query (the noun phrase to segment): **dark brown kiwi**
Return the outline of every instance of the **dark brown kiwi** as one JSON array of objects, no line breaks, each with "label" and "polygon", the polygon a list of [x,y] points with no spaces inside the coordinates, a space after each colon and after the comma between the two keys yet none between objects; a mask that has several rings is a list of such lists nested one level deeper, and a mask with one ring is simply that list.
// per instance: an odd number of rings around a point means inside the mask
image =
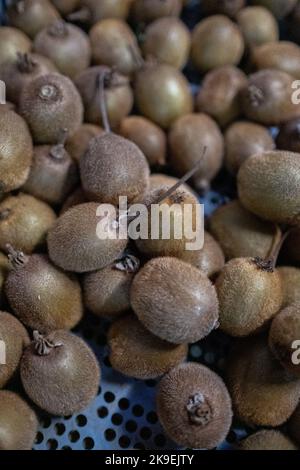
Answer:
[{"label": "dark brown kiwi", "polygon": [[32,45],[31,41],[26,35],[16,28],[11,27],[7,26],[0,26],[0,63],[1,67],[8,62],[15,62],[17,58],[17,53],[27,53],[31,51]]},{"label": "dark brown kiwi", "polygon": [[88,36],[78,27],[60,20],[57,20],[40,31],[36,37],[33,44],[34,50],[40,54],[49,58],[56,66],[61,73],[73,79],[80,73],[89,67],[91,59],[91,48]]},{"label": "dark brown kiwi", "polygon": [[9,262],[7,256],[5,256],[1,251],[0,253],[0,308],[3,303],[4,299],[4,291],[3,293],[4,282],[9,271],[10,265],[9,267]]},{"label": "dark brown kiwi", "polygon": [[204,13],[209,15],[216,14],[221,14],[229,16],[234,18],[239,11],[244,7],[246,3],[245,0],[201,0],[201,8]]},{"label": "dark brown kiwi", "polygon": [[0,193],[5,193],[20,188],[25,182],[29,174],[31,162],[32,162],[33,148],[32,139],[26,123],[22,118],[13,111],[1,106],[0,109],[0,126],[1,130],[0,137]]},{"label": "dark brown kiwi", "polygon": [[300,159],[298,154],[290,152],[278,151],[269,151],[253,155],[247,159],[239,170],[238,177],[238,189],[240,200],[244,207],[263,219],[269,220],[276,223],[289,224],[296,224],[300,222],[300,194],[299,190],[300,180]]},{"label": "dark brown kiwi", "polygon": [[298,265],[300,264],[300,229],[296,229],[291,232],[284,245],[283,249],[283,253],[287,256],[289,260]]},{"label": "dark brown kiwi", "polygon": [[260,451],[271,450],[278,451],[297,450],[296,445],[285,435],[281,431],[275,430],[260,430],[251,435],[239,442],[238,447],[239,450],[254,451]]},{"label": "dark brown kiwi", "polygon": [[73,12],[79,5],[81,0],[52,0],[52,2],[58,11],[64,16]]},{"label": "dark brown kiwi", "polygon": [[279,133],[276,140],[276,144],[278,149],[285,150],[293,152],[300,153],[300,118],[298,118],[287,122],[280,126]]},{"label": "dark brown kiwi", "polygon": [[277,125],[300,116],[300,104],[294,104],[292,100],[294,77],[282,71],[270,69],[265,69],[250,75],[248,84],[241,92],[241,101],[243,111],[247,119],[269,126],[272,125]]},{"label": "dark brown kiwi", "polygon": [[182,7],[182,0],[163,0],[165,1],[157,0],[134,0],[132,4],[131,11],[131,15],[134,22],[139,23],[150,23],[159,18],[163,17],[176,16],[176,17],[180,16],[181,11]]},{"label": "dark brown kiwi", "polygon": [[12,267],[5,281],[5,292],[9,303],[16,316],[27,326],[34,330],[36,329],[43,333],[47,333],[54,330],[61,329],[71,329],[81,320],[83,313],[83,309],[80,284],[74,276],[70,277],[52,264],[46,255],[39,254],[27,255],[20,251],[16,251],[11,247],[9,247],[9,257]]},{"label": "dark brown kiwi", "polygon": [[135,275],[139,269],[140,265],[139,259],[133,255],[125,252],[122,256],[110,265],[100,270],[85,274],[83,280],[83,286],[84,304],[91,312],[98,316],[113,319],[130,310],[130,289]]},{"label": "dark brown kiwi", "polygon": [[88,406],[97,394],[100,380],[100,368],[94,353],[82,339],[67,331],[58,330],[50,333],[46,336],[42,336],[38,332],[34,332],[34,338],[32,342],[25,350],[21,362],[21,379],[25,390],[30,399],[43,410],[54,415],[68,416],[80,411]]},{"label": "dark brown kiwi", "polygon": [[127,376],[143,380],[154,379],[164,374],[177,365],[186,359],[188,351],[188,345],[173,345],[164,341],[153,335],[139,322],[135,315],[129,315],[115,321],[111,326],[108,332],[108,343],[110,350],[109,360],[113,368],[119,372]]},{"label": "dark brown kiwi", "polygon": [[177,174],[181,176],[194,167],[201,157],[202,148],[206,147],[206,151],[202,158],[202,164],[200,168],[192,178],[192,182],[196,190],[203,191],[208,189],[211,181],[216,175],[220,169],[223,161],[224,143],[223,137],[216,123],[210,117],[205,114],[198,114],[187,114],[176,121],[171,128],[169,134],[170,158],[170,164]]},{"label": "dark brown kiwi", "polygon": [[245,87],[247,83],[247,78],[245,74],[235,66],[223,66],[209,72],[205,77],[196,99],[196,106],[199,111],[206,113],[215,119],[221,127],[227,126],[231,122],[240,116],[241,110],[239,95],[241,89]]},{"label": "dark brown kiwi", "polygon": [[221,15],[215,15],[203,20],[195,26],[192,35],[192,41],[191,58],[196,68],[201,72],[206,72],[215,68],[226,65],[236,65],[240,62],[244,52],[244,39],[237,25],[231,21],[228,17]]},{"label": "dark brown kiwi", "polygon": [[273,356],[268,347],[267,339],[263,336],[256,336],[241,340],[236,343],[232,352],[227,368],[227,382],[232,400],[234,412],[236,417],[249,426],[257,426],[276,427],[286,422],[296,408],[300,397],[300,381],[291,379],[287,374],[280,364]]},{"label": "dark brown kiwi", "polygon": [[4,390],[0,390],[0,431],[1,435],[0,446],[0,450],[31,450],[34,444],[38,428],[38,421],[35,413],[21,397],[12,391]]},{"label": "dark brown kiwi", "polygon": [[164,376],[159,385],[157,396],[157,410],[159,419],[167,435],[175,441],[178,445],[190,448],[212,449],[224,441],[230,429],[232,418],[231,400],[227,389],[221,378],[215,373],[203,365],[196,363],[185,363],[177,366]]},{"label": "dark brown kiwi", "polygon": [[300,269],[295,267],[287,266],[281,266],[277,268],[280,274],[282,282],[284,299],[283,300],[283,307],[286,307],[294,303],[300,303]]},{"label": "dark brown kiwi", "polygon": [[191,343],[202,339],[218,326],[218,302],[215,289],[205,274],[193,266],[178,259],[169,257],[153,258],[138,272],[133,281],[130,294],[132,308],[140,320],[147,329],[160,338],[175,344]]},{"label": "dark brown kiwi", "polygon": [[69,78],[58,74],[49,74],[35,78],[23,88],[20,99],[20,112],[27,121],[36,144],[56,144],[59,140],[62,129],[68,129],[71,136],[82,124],[83,116],[83,105],[79,94],[75,86]]},{"label": "dark brown kiwi", "polygon": [[252,155],[266,151],[275,149],[276,147],[275,143],[269,130],[265,127],[261,125],[246,121],[239,121],[234,123],[226,130],[225,137],[225,163],[228,170],[235,176],[242,164]]},{"label": "dark brown kiwi", "polygon": [[128,15],[132,0],[80,0],[79,5],[79,9],[72,14],[68,18],[72,21],[81,21],[85,23],[95,24],[101,20],[106,19],[112,18],[116,18],[126,20]]},{"label": "dark brown kiwi", "polygon": [[[127,245],[127,239],[118,238],[114,239],[102,239],[98,237],[96,232],[99,219],[97,216],[98,203],[91,202],[78,205],[71,208],[57,219],[53,227],[49,230],[48,237],[48,247],[50,259],[58,266],[67,271],[82,272],[87,272],[101,269],[110,264],[120,257]],[[106,219],[108,223],[108,229],[112,228],[116,222],[116,216],[115,211],[111,208]]]},{"label": "dark brown kiwi", "polygon": [[0,203],[0,249],[6,251],[6,244],[10,243],[17,249],[29,254],[45,242],[46,236],[48,231],[54,224],[56,217],[54,212],[49,205],[41,201],[30,195],[20,193],[15,196],[9,196]]},{"label": "dark brown kiwi", "polygon": [[81,187],[78,187],[75,191],[70,194],[65,201],[61,209],[60,214],[61,215],[69,209],[74,206],[84,203],[88,202],[84,192]]},{"label": "dark brown kiwi", "polygon": [[297,0],[252,0],[252,3],[256,5],[260,5],[265,7],[269,9],[276,17],[276,18],[280,19],[289,15],[297,4]]},{"label": "dark brown kiwi", "polygon": [[288,433],[289,435],[293,440],[295,442],[300,446],[300,405],[298,405],[298,406],[288,422]]},{"label": "dark brown kiwi", "polygon": [[276,69],[287,73],[300,80],[300,47],[293,42],[285,41],[277,41],[275,42],[270,42],[254,49],[252,56],[252,61],[254,65],[258,70],[265,69]]},{"label": "dark brown kiwi", "polygon": [[250,6],[242,9],[237,16],[237,22],[241,30],[247,45],[250,48],[263,45],[263,44],[279,40],[279,27],[276,19],[272,13],[266,8],[258,6]]},{"label": "dark brown kiwi", "polygon": [[85,153],[88,147],[90,140],[95,137],[103,133],[105,131],[101,127],[91,124],[82,124],[78,129],[71,137],[67,138],[65,145],[66,150],[77,163],[79,162],[81,158]]},{"label": "dark brown kiwi", "polygon": [[23,353],[23,349],[29,344],[30,340],[26,330],[22,324],[12,315],[6,312],[0,311],[0,340],[5,343],[6,364],[1,364],[0,371],[0,389],[4,387],[7,383],[14,375],[18,368]]}]

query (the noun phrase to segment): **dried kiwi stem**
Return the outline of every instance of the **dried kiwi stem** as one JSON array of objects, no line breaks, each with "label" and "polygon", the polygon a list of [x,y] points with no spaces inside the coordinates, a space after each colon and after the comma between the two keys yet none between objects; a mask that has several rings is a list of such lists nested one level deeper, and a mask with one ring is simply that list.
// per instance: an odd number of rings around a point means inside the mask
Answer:
[{"label": "dried kiwi stem", "polygon": [[57,37],[64,37],[68,35],[68,31],[67,24],[65,21],[61,20],[56,20],[55,22],[50,25],[48,29],[48,33],[52,36]]},{"label": "dried kiwi stem", "polygon": [[90,23],[92,20],[92,15],[90,9],[86,7],[82,7],[82,8],[78,10],[67,15],[67,21],[71,22]]},{"label": "dried kiwi stem", "polygon": [[[278,232],[275,238],[275,242],[274,240],[273,246],[269,255],[266,259],[263,259],[259,257],[254,258],[254,261],[257,266],[263,270],[269,272],[274,272],[281,249],[285,241],[294,229],[295,228],[291,228],[284,233],[279,236],[278,237]],[[279,227],[276,229],[280,231]]]},{"label": "dried kiwi stem", "polygon": [[110,124],[109,122],[107,109],[105,91],[105,86],[107,82],[107,80],[110,76],[110,72],[106,71],[101,71],[97,79],[97,88],[99,92],[101,114],[104,128],[106,132],[110,133],[111,131]]},{"label": "dried kiwi stem", "polygon": [[6,248],[8,253],[8,257],[9,261],[14,269],[23,268],[28,261],[29,259],[30,258],[26,255],[21,251],[15,250],[10,244],[6,244]]},{"label": "dried kiwi stem", "polygon": [[51,341],[42,335],[37,331],[33,331],[33,340],[34,348],[38,355],[43,356],[49,355],[54,348],[59,347],[63,345],[62,343],[55,343]]},{"label": "dried kiwi stem", "polygon": [[190,397],[187,406],[186,404],[186,409],[191,423],[203,427],[207,425],[212,421],[213,415],[211,407],[208,400],[199,392],[194,395]]},{"label": "dried kiwi stem", "polygon": [[260,88],[255,85],[251,84],[253,85],[249,85],[248,89],[249,97],[251,104],[253,107],[257,107],[261,105],[264,101],[264,96],[263,92]]},{"label": "dried kiwi stem", "polygon": [[134,255],[128,254],[123,254],[125,255],[121,258],[115,261],[113,265],[114,269],[115,269],[129,273],[135,273],[139,270],[140,266],[140,260],[136,257]]},{"label": "dried kiwi stem", "polygon": [[28,74],[32,73],[37,65],[37,62],[33,59],[31,55],[27,53],[22,53],[18,52],[17,55],[17,66],[19,70],[23,73],[28,73]]},{"label": "dried kiwi stem", "polygon": [[50,149],[49,154],[50,157],[56,160],[61,160],[64,158],[65,154],[65,143],[67,139],[68,135],[68,129],[65,128],[60,131],[60,135],[59,140],[57,145],[55,145]]}]

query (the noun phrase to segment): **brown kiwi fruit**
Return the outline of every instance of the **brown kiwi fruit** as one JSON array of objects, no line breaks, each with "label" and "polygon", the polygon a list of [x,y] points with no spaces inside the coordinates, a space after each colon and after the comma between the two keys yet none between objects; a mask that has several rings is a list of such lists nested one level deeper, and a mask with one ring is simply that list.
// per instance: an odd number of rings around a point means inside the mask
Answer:
[{"label": "brown kiwi fruit", "polygon": [[269,220],[276,223],[289,224],[296,224],[300,222],[300,194],[299,190],[300,180],[300,161],[299,154],[281,151],[269,151],[253,155],[245,161],[238,173],[238,189],[240,200],[244,207],[263,219]]},{"label": "brown kiwi fruit", "polygon": [[245,6],[246,2],[245,0],[201,0],[201,8],[204,13],[208,15],[219,14],[227,15],[234,18],[239,11]]},{"label": "brown kiwi fruit", "polygon": [[139,269],[140,263],[138,258],[128,253],[124,253],[120,258],[110,265],[100,270],[85,274],[83,280],[83,286],[84,304],[91,312],[98,316],[113,319],[130,310],[130,290],[133,279],[136,273]]},{"label": "brown kiwi fruit", "polygon": [[287,266],[280,266],[278,269],[282,280],[284,300],[283,301],[283,307],[286,307],[294,303],[300,303],[300,269],[295,267]]},{"label": "brown kiwi fruit", "polygon": [[[177,174],[181,176],[194,167],[197,162],[202,158],[202,164],[200,168],[192,178],[192,182],[196,189],[200,191],[204,191],[208,189],[211,181],[216,175],[222,166],[224,149],[224,139],[217,125],[210,117],[205,114],[187,114],[176,121],[171,128],[169,134],[170,158],[170,164]],[[201,158],[201,155],[202,149],[206,147],[206,153]]]},{"label": "brown kiwi fruit", "polygon": [[294,263],[300,264],[300,229],[294,229],[290,234],[285,243],[283,249],[284,254]]},{"label": "brown kiwi fruit", "polygon": [[154,379],[164,374],[177,365],[186,359],[188,351],[188,345],[173,345],[151,334],[139,321],[135,315],[129,315],[115,321],[111,326],[108,332],[108,343],[110,350],[109,360],[113,368],[119,372],[127,376],[143,380]]},{"label": "brown kiwi fruit", "polygon": [[75,191],[70,194],[65,201],[61,209],[60,214],[61,215],[69,209],[74,206],[84,203],[88,202],[88,201],[84,192],[81,187],[78,187]]},{"label": "brown kiwi fruit", "polygon": [[251,155],[262,152],[275,149],[276,147],[275,143],[271,134],[267,128],[261,125],[246,121],[240,121],[233,123],[226,131],[225,136],[225,163],[228,170],[235,176],[241,166]]},{"label": "brown kiwi fruit", "polygon": [[72,22],[74,20],[86,22],[92,24],[94,24],[101,20],[105,19],[114,18],[126,20],[128,16],[130,7],[133,0],[80,0],[79,5],[80,9],[69,16],[69,18]]},{"label": "brown kiwi fruit", "polygon": [[245,74],[235,66],[224,66],[210,71],[205,77],[196,99],[196,106],[199,111],[206,113],[215,119],[221,127],[227,126],[231,122],[240,116],[241,110],[239,95],[241,89],[245,87],[247,83],[247,78]]},{"label": "brown kiwi fruit", "polygon": [[22,324],[12,315],[6,312],[0,311],[0,340],[5,343],[6,363],[1,365],[0,370],[0,389],[4,387],[7,383],[14,375],[17,370],[23,353],[23,349],[29,344],[30,340],[26,330]]},{"label": "brown kiwi fruit", "polygon": [[266,43],[279,40],[279,27],[276,19],[268,9],[258,6],[249,6],[240,11],[237,16],[237,22],[241,30],[248,48],[260,46]]},{"label": "brown kiwi fruit", "polygon": [[[91,202],[78,205],[71,208],[57,219],[53,227],[49,230],[48,237],[48,248],[50,259],[58,266],[67,271],[82,272],[87,272],[101,269],[118,259],[126,247],[127,243],[127,239],[118,238],[114,239],[100,239],[97,235],[96,231],[99,220],[97,216],[98,203]],[[116,222],[116,214],[112,207],[108,212],[107,220],[109,229],[113,227]]]},{"label": "brown kiwi fruit", "polygon": [[141,116],[128,116],[122,120],[119,131],[120,135],[136,144],[141,150],[147,159],[150,166],[165,165],[166,161],[167,143],[166,136],[162,129],[147,119]]},{"label": "brown kiwi fruit", "polygon": [[288,422],[288,433],[291,438],[300,446],[300,405],[298,405],[298,406]]},{"label": "brown kiwi fruit", "polygon": [[286,436],[280,431],[276,430],[260,430],[251,435],[239,442],[238,447],[239,450],[254,451],[260,451],[271,450],[278,451],[297,450],[296,445]]},{"label": "brown kiwi fruit", "polygon": [[296,408],[300,397],[300,380],[291,380],[280,364],[273,356],[268,347],[267,339],[263,336],[257,336],[238,341],[233,350],[227,368],[227,382],[232,400],[236,417],[249,426],[259,426],[276,427],[286,422]]},{"label": "brown kiwi fruit", "polygon": [[36,37],[33,44],[34,50],[40,54],[49,58],[56,66],[61,73],[73,79],[80,73],[89,67],[91,59],[91,48],[88,36],[78,27],[60,20],[57,20],[40,31]]},{"label": "brown kiwi fruit", "polygon": [[12,391],[4,390],[0,390],[0,432],[1,436],[0,445],[0,450],[31,450],[34,444],[38,428],[38,421],[35,413],[21,397]]},{"label": "brown kiwi fruit", "polygon": [[215,68],[226,65],[236,65],[240,62],[244,52],[244,40],[239,28],[228,17],[221,15],[215,15],[203,20],[195,26],[192,35],[192,41],[191,58],[196,68],[201,72],[206,72]]},{"label": "brown kiwi fruit", "polygon": [[156,20],[147,27],[145,31],[145,35],[142,44],[142,50],[145,57],[150,57],[155,59],[161,63],[166,63],[180,69],[182,69],[186,64],[188,62],[191,44],[191,36],[190,32],[184,23],[180,19],[173,17],[164,17]]},{"label": "brown kiwi fruit", "polygon": [[227,389],[222,379],[214,372],[203,365],[196,363],[185,363],[177,366],[164,376],[159,385],[157,396],[157,410],[159,419],[167,435],[175,441],[178,445],[191,448],[212,449],[224,441],[230,429],[232,418],[231,400]]},{"label": "brown kiwi fruit", "polygon": [[33,149],[32,139],[26,123],[18,114],[1,106],[0,109],[0,126],[1,130],[0,137],[0,193],[5,193],[19,188],[25,183],[30,171],[30,166],[32,161]]},{"label": "brown kiwi fruit", "polygon": [[59,140],[62,129],[68,129],[71,136],[82,124],[83,116],[83,105],[79,93],[69,78],[58,74],[49,74],[35,78],[23,88],[20,99],[20,112],[26,120],[31,130],[35,144],[56,144]]},{"label": "brown kiwi fruit", "polygon": [[0,254],[0,306],[3,304],[4,296],[3,288],[5,279],[9,271],[10,265],[9,267],[9,262],[7,256],[5,256],[1,251]]},{"label": "brown kiwi fruit", "polygon": [[160,338],[175,344],[192,343],[202,339],[218,326],[218,302],[215,289],[205,274],[193,266],[178,259],[169,257],[151,259],[137,274],[133,281],[130,294],[132,308],[145,327],[152,333]]},{"label": "brown kiwi fruit", "polygon": [[182,7],[182,0],[163,0],[165,1],[157,0],[133,0],[131,11],[132,18],[134,22],[139,23],[144,23],[148,24],[159,18],[164,17],[174,16],[176,17],[180,16],[181,11]]},{"label": "brown kiwi fruit", "polygon": [[300,118],[298,118],[283,124],[279,129],[279,133],[276,140],[277,148],[283,150],[285,150],[293,152],[300,153]]},{"label": "brown kiwi fruit", "polygon": [[0,26],[0,66],[8,62],[15,62],[17,58],[17,53],[30,53],[32,46],[31,40],[23,33],[19,29],[7,26]]},{"label": "brown kiwi fruit", "polygon": [[101,127],[91,124],[82,124],[75,133],[66,140],[65,146],[66,150],[78,164],[81,158],[85,153],[88,147],[90,140],[95,137],[103,133],[105,131]]},{"label": "brown kiwi fruit", "polygon": [[0,249],[5,250],[8,243],[12,244],[16,249],[24,251],[26,253],[30,253],[45,242],[47,233],[54,223],[56,219],[56,215],[49,205],[41,201],[30,195],[20,193],[15,196],[9,196],[0,203]]},{"label": "brown kiwi fruit", "polygon": [[209,221],[209,230],[219,243],[223,250],[227,261],[233,258],[252,257],[257,257],[266,258],[270,252],[274,242],[281,234],[275,225],[257,218],[256,216],[244,209],[238,200],[234,200],[217,209],[212,215]]},{"label": "brown kiwi fruit", "polygon": [[32,342],[25,350],[21,362],[21,379],[25,390],[30,399],[42,409],[51,414],[65,416],[71,415],[84,409],[96,396],[100,380],[100,370],[98,362],[93,352],[82,339],[67,331],[59,330],[50,333],[46,336],[42,336],[38,332],[34,332],[34,338]]},{"label": "brown kiwi fruit", "polygon": [[16,315],[24,324],[32,329],[37,329],[44,334],[57,329],[71,329],[80,321],[83,315],[83,308],[81,294],[81,289],[79,283],[75,277],[70,277],[51,263],[46,255],[37,254],[27,255],[20,251],[15,251],[11,246],[9,249],[9,257],[11,262],[12,268],[7,277],[5,283],[5,290],[6,296],[11,307]]},{"label": "brown kiwi fruit", "polygon": [[52,0],[52,2],[58,11],[64,16],[69,14],[73,12],[80,4],[80,1],[82,0]]},{"label": "brown kiwi fruit", "polygon": [[247,119],[266,125],[266,126],[277,125],[300,116],[300,104],[294,104],[292,100],[294,77],[282,71],[270,69],[265,69],[250,75],[248,84],[241,92],[241,101],[243,111]]},{"label": "brown kiwi fruit", "polygon": [[289,15],[297,4],[297,0],[252,0],[252,3],[256,5],[260,5],[265,7],[269,9],[276,17],[276,18],[280,19]]},{"label": "brown kiwi fruit", "polygon": [[297,79],[300,79],[300,47],[293,42],[285,41],[278,41],[274,42],[270,42],[254,49],[252,56],[252,61],[254,65],[258,70],[265,69],[271,69],[271,68],[283,71],[291,75]]}]

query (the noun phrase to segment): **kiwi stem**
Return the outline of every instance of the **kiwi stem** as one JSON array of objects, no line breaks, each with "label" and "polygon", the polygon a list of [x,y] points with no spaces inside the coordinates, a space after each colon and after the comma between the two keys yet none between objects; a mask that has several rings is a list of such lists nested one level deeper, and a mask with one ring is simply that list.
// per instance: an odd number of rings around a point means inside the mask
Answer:
[{"label": "kiwi stem", "polygon": [[59,19],[50,25],[48,29],[48,33],[52,36],[57,37],[63,37],[67,36],[68,32],[67,23],[64,21]]},{"label": "kiwi stem", "polygon": [[260,88],[255,85],[249,85],[248,90],[249,94],[249,98],[252,106],[256,107],[260,106],[263,102],[264,100],[264,96],[263,92]]},{"label": "kiwi stem", "polygon": [[37,64],[31,56],[30,54],[26,53],[22,53],[18,52],[17,55],[17,66],[19,70],[23,73],[32,73],[37,65]]},{"label": "kiwi stem", "polygon": [[65,154],[65,143],[67,139],[68,135],[68,129],[65,128],[60,131],[60,136],[58,140],[58,144],[51,147],[51,148],[49,152],[50,157],[56,160],[61,160],[64,158]]},{"label": "kiwi stem", "polygon": [[71,13],[68,15],[67,16],[67,21],[72,22],[90,23],[92,19],[91,11],[86,7],[81,8],[81,9]]},{"label": "kiwi stem", "polygon": [[33,331],[33,340],[34,348],[38,355],[43,356],[49,355],[54,348],[59,347],[63,345],[62,343],[54,343],[42,335],[37,331]]},{"label": "kiwi stem", "polygon": [[107,109],[105,91],[105,82],[109,75],[109,72],[105,71],[99,73],[99,75],[97,81],[97,87],[99,91],[100,103],[101,116],[102,118],[103,126],[106,132],[109,133],[111,132],[110,124],[109,122]]},{"label": "kiwi stem", "polygon": [[9,261],[14,269],[18,269],[24,267],[30,258],[21,251],[15,250],[10,244],[6,244],[6,248],[8,253],[8,257]]},{"label": "kiwi stem", "polygon": [[123,257],[115,261],[113,265],[114,269],[115,269],[129,273],[135,273],[139,270],[140,266],[140,260],[136,257],[133,255],[129,254],[125,254]]},{"label": "kiwi stem", "polygon": [[[285,233],[281,234],[281,236],[276,235],[274,241],[273,246],[270,253],[266,259],[264,259],[257,257],[254,260],[254,261],[258,267],[259,267],[265,271],[272,272],[275,270],[280,252],[283,245],[285,241],[294,229],[295,228],[293,228],[286,230]],[[278,226],[277,225],[277,230],[280,230]]]},{"label": "kiwi stem", "polygon": [[206,398],[200,393],[196,393],[188,399],[190,400],[186,406],[186,409],[191,423],[203,427],[209,424],[212,419],[212,410]]}]

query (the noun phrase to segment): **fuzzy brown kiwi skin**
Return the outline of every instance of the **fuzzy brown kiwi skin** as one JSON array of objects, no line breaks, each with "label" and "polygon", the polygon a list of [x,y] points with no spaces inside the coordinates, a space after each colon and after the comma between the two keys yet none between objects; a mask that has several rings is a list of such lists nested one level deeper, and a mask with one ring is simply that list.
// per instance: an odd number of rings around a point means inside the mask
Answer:
[{"label": "fuzzy brown kiwi skin", "polygon": [[52,0],[52,2],[56,8],[62,15],[66,15],[73,12],[79,5],[80,4],[80,0]]},{"label": "fuzzy brown kiwi skin", "polygon": [[297,79],[300,79],[300,47],[293,42],[285,41],[277,41],[268,43],[257,48],[253,51],[252,60],[257,70],[264,69],[271,69],[271,68],[283,71],[291,75]]},{"label": "fuzzy brown kiwi skin", "polygon": [[90,23],[95,24],[99,21],[104,19],[115,18],[126,20],[128,15],[132,0],[101,0],[101,3],[97,0],[81,0],[80,5],[83,9],[87,9],[89,13],[89,19]]},{"label": "fuzzy brown kiwi skin", "polygon": [[4,293],[3,289],[5,280],[10,268],[10,264],[8,260],[7,256],[4,255],[4,253],[0,252],[0,308],[3,304],[4,300]]},{"label": "fuzzy brown kiwi skin", "polygon": [[15,28],[8,26],[1,26],[0,31],[0,66],[9,62],[15,62],[18,53],[27,53],[31,51],[32,45],[31,40],[21,31]]},{"label": "fuzzy brown kiwi skin", "polygon": [[293,9],[296,5],[297,4],[297,0],[254,0],[253,2],[254,4],[263,6],[271,10],[272,13],[279,19],[286,17]]},{"label": "fuzzy brown kiwi skin", "polygon": [[0,390],[0,431],[1,435],[0,444],[0,450],[31,450],[34,443],[38,428],[38,422],[36,414],[22,398],[14,392],[6,390]]},{"label": "fuzzy brown kiwi skin", "polygon": [[287,266],[281,266],[277,268],[282,280],[283,292],[284,296],[283,303],[282,307],[287,307],[292,304],[296,303],[300,303],[300,269],[295,267]]},{"label": "fuzzy brown kiwi skin", "polygon": [[[71,208],[59,217],[54,225],[48,232],[48,246],[49,256],[54,264],[67,271],[71,271],[80,273],[93,271],[101,269],[118,259],[125,249],[128,241],[123,239],[109,240],[103,240],[98,237],[96,231],[99,218],[96,214],[99,204],[91,202],[78,205]],[[107,221],[109,225],[116,221],[115,214],[112,209],[108,214]]]},{"label": "fuzzy brown kiwi skin", "polygon": [[166,433],[179,445],[190,448],[212,449],[224,441],[231,426],[232,418],[231,400],[226,387],[221,378],[205,366],[195,363],[185,363],[177,366],[164,376],[159,385],[157,396],[157,410],[159,419]]},{"label": "fuzzy brown kiwi skin", "polygon": [[[270,11],[263,7],[257,6],[251,6],[241,9],[237,16],[237,22],[243,34],[246,43],[249,48],[258,47],[270,42],[279,40],[279,30],[278,23]],[[255,54],[255,50],[251,49],[251,53]]]},{"label": "fuzzy brown kiwi skin", "polygon": [[67,139],[65,147],[67,151],[78,164],[80,160],[85,153],[88,147],[88,145],[91,139],[103,133],[105,131],[101,127],[91,124],[85,124],[87,123],[81,125],[77,131],[70,137]]},{"label": "fuzzy brown kiwi skin", "polygon": [[249,436],[245,439],[239,442],[238,447],[239,450],[244,450],[248,451],[253,450],[259,451],[264,450],[273,450],[277,451],[282,450],[298,450],[297,446],[286,436],[280,431],[276,430],[261,430]]},{"label": "fuzzy brown kiwi skin", "polygon": [[181,12],[182,6],[182,0],[167,0],[162,2],[161,0],[135,0],[132,5],[131,11],[131,15],[134,22],[139,23],[150,23],[155,20],[162,17],[167,17],[172,16],[179,17]]},{"label": "fuzzy brown kiwi skin", "polygon": [[58,74],[48,74],[36,78],[24,87],[21,94],[19,106],[20,114],[24,117],[28,124],[36,144],[56,144],[59,140],[62,129],[68,129],[70,136],[79,128],[82,123],[83,117],[83,105],[79,93],[69,78]]},{"label": "fuzzy brown kiwi skin", "polygon": [[285,150],[293,152],[300,153],[300,118],[297,118],[286,123],[281,126],[279,130],[279,133],[276,140],[277,148],[283,150]]},{"label": "fuzzy brown kiwi skin", "polygon": [[205,14],[222,14],[226,15],[230,17],[235,17],[238,12],[245,6],[245,0],[202,0],[201,7]]},{"label": "fuzzy brown kiwi skin", "polygon": [[108,333],[108,342],[110,350],[109,360],[113,368],[118,371],[127,376],[143,380],[154,379],[159,377],[186,359],[188,348],[186,344],[175,346],[160,339],[150,333],[139,321],[134,315],[129,315],[115,321],[111,326]]},{"label": "fuzzy brown kiwi skin", "polygon": [[300,446],[300,407],[298,404],[298,406],[291,417],[288,422],[288,433],[289,435],[293,440],[295,442]]},{"label": "fuzzy brown kiwi skin", "polygon": [[69,209],[74,206],[84,203],[88,202],[88,201],[84,192],[81,187],[78,187],[75,191],[70,194],[65,201],[60,211],[60,216],[64,213]]},{"label": "fuzzy brown kiwi skin", "polygon": [[67,416],[83,410],[96,396],[100,380],[100,369],[96,358],[93,352],[83,340],[67,331],[59,330],[50,333],[44,337],[35,332],[35,339],[25,350],[21,362],[21,380],[27,394],[32,401],[43,410],[54,415]]},{"label": "fuzzy brown kiwi skin", "polygon": [[145,265],[134,278],[130,295],[132,308],[144,326],[160,338],[175,344],[193,343],[208,335],[212,330],[218,326],[218,303],[215,289],[205,274],[189,264],[175,258],[166,257],[162,258],[154,258]]}]

